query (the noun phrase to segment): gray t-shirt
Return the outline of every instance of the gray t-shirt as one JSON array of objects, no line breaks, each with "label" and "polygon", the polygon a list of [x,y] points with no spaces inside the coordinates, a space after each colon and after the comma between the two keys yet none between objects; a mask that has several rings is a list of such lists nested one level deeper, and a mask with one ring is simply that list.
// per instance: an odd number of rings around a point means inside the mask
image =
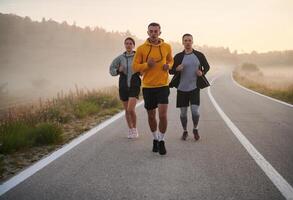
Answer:
[{"label": "gray t-shirt", "polygon": [[182,72],[181,70],[180,83],[178,87],[178,90],[183,91],[191,91],[197,88],[197,78],[196,71],[199,69],[200,63],[197,57],[194,53],[189,53],[191,54],[185,54],[183,59],[182,63],[184,66]]}]

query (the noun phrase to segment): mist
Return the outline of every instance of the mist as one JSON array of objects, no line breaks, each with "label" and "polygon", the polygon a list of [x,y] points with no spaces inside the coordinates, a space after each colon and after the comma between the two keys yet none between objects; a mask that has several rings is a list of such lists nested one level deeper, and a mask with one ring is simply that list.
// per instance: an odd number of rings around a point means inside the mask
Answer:
[{"label": "mist", "polygon": [[[99,27],[92,28],[88,27],[83,28],[79,27],[74,24],[70,25],[65,21],[63,23],[59,23],[51,19],[44,19],[40,22],[34,21],[27,17],[21,17],[11,14],[0,14],[0,103],[0,109],[10,105],[29,102],[43,98],[49,98],[55,96],[61,92],[65,93],[76,88],[87,89],[101,89],[118,85],[118,77],[112,77],[109,73],[109,66],[112,60],[124,51],[124,47],[123,42],[126,37],[131,36],[136,40],[136,47],[144,42],[145,38],[137,38],[129,32],[108,32],[104,29]],[[215,69],[221,69],[225,67],[233,67],[245,61],[252,61],[257,64],[266,65],[268,61],[271,64],[284,64],[292,66],[293,51],[275,52],[271,52],[259,54],[256,52],[249,54],[240,54],[236,51],[231,52],[229,48],[223,47],[197,46],[197,41],[194,41],[195,45],[194,48],[204,52],[211,66],[212,71]],[[173,50],[174,55],[183,49],[182,45],[177,42],[170,42]]]}]

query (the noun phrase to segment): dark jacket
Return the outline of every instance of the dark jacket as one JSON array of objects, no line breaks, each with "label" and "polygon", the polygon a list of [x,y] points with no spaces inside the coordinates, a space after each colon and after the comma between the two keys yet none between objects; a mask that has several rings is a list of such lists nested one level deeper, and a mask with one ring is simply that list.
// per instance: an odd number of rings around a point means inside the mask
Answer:
[{"label": "dark jacket", "polygon": [[[181,64],[183,60],[185,53],[185,51],[183,51],[175,55],[174,59],[174,63],[171,70],[169,70],[169,73],[174,75],[170,83],[169,82],[169,87],[173,87],[178,88],[180,81],[180,77],[181,73],[180,71],[176,71],[177,66]],[[199,59],[200,65],[199,69],[202,70],[204,75],[209,71],[210,67],[203,53],[200,52],[193,49],[193,52],[197,57]]]}]

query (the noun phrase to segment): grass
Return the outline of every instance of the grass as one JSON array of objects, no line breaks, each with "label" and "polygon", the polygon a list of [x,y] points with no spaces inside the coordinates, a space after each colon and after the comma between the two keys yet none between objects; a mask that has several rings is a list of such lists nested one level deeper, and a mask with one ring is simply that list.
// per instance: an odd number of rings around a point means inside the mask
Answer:
[{"label": "grass", "polygon": [[71,91],[66,94],[58,93],[56,97],[44,100],[40,99],[39,102],[28,105],[10,108],[0,117],[0,176],[5,178],[4,174],[8,171],[7,163],[14,168],[17,167],[18,160],[12,162],[4,161],[12,158],[25,159],[35,161],[34,154],[38,154],[35,149],[42,148],[53,150],[59,145],[61,145],[88,129],[102,120],[120,111],[123,107],[118,97],[118,88],[108,88],[104,90],[82,90],[76,87],[75,93]]},{"label": "grass", "polygon": [[[288,76],[288,70],[283,70],[280,68],[273,69],[263,68],[258,67],[252,63],[249,67],[249,63],[245,63],[240,67],[236,68],[233,72],[233,78],[240,84],[248,88],[265,95],[293,104],[293,77]],[[286,74],[289,78],[284,78]],[[283,74],[279,72],[283,72]]]},{"label": "grass", "polygon": [[62,141],[62,130],[58,125],[49,123],[44,123],[34,126],[29,125],[22,121],[18,121],[10,123],[4,124],[0,126],[1,130],[0,141],[1,144],[0,149],[0,154],[8,154],[22,149],[31,147],[36,146],[54,144],[58,142]]}]

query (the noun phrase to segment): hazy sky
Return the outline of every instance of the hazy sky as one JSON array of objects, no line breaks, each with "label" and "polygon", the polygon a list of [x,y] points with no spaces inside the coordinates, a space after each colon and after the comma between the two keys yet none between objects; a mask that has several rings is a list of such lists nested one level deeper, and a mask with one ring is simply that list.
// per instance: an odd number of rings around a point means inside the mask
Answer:
[{"label": "hazy sky", "polygon": [[77,25],[84,27],[88,25],[92,27],[97,26],[102,27],[109,31],[124,31],[129,30],[135,35],[142,39],[147,38],[146,29],[147,25],[153,21],[159,22],[162,27],[162,33],[161,37],[168,41],[180,41],[182,34],[188,32],[194,35],[196,44],[203,45],[228,47],[232,50],[236,49],[240,52],[248,52],[255,50],[262,52],[273,50],[278,50],[293,49],[293,0],[203,0],[147,0],[142,1],[138,0],[129,0],[125,1],[113,0],[0,0],[0,12],[5,13],[13,13],[22,16],[28,16],[35,20],[41,20],[42,17],[49,18],[61,22],[65,20],[71,25],[74,20]]}]

